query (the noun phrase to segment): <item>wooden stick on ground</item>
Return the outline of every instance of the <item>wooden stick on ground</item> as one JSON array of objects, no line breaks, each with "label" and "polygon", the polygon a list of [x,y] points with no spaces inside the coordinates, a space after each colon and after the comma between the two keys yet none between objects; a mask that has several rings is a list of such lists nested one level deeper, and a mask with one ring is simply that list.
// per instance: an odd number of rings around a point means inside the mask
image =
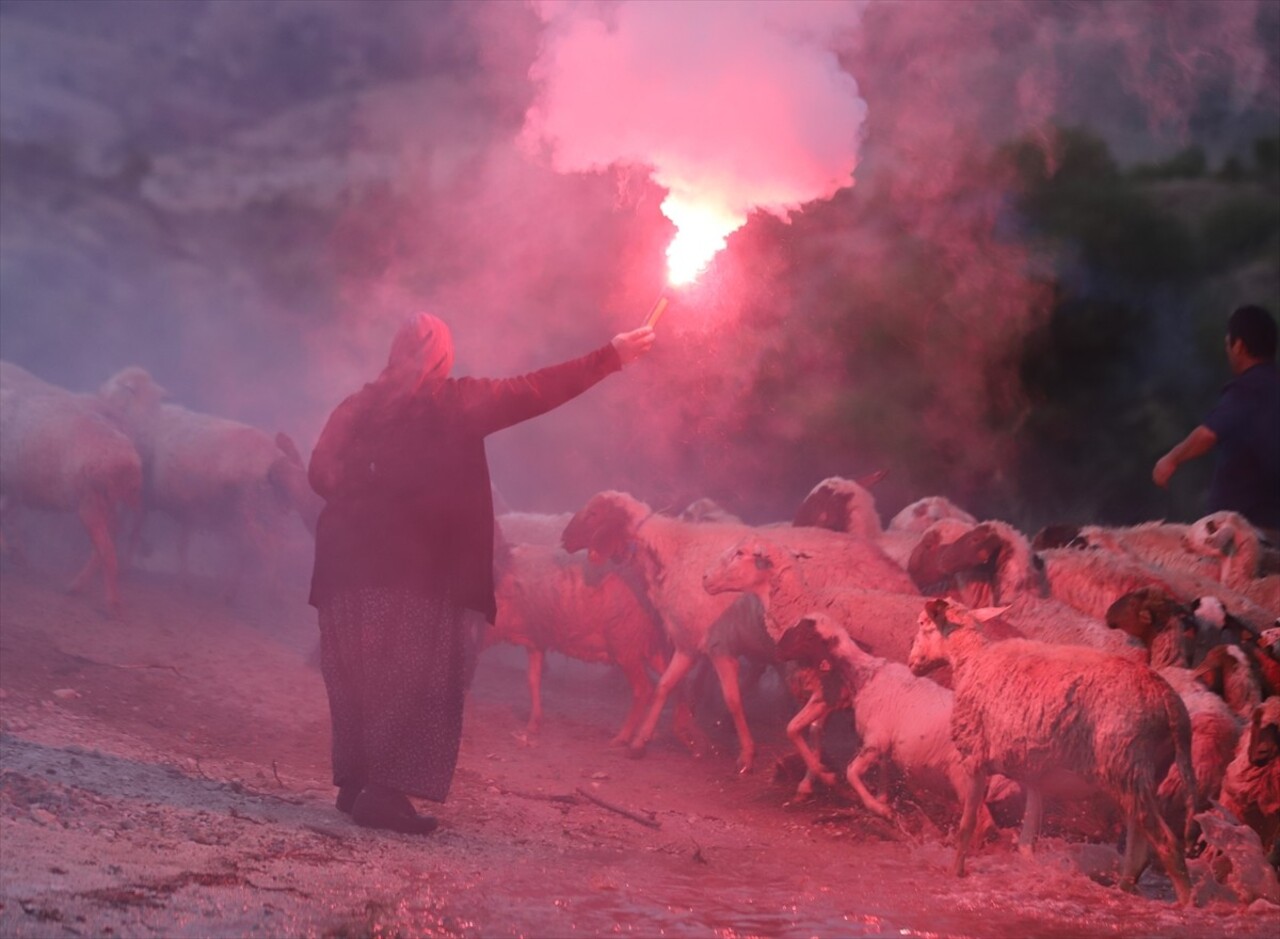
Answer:
[{"label": "wooden stick on ground", "polygon": [[640,815],[627,809],[608,802],[594,795],[579,786],[575,791],[589,801],[603,808],[621,815],[648,827],[655,829],[660,829],[660,823],[654,819]]}]

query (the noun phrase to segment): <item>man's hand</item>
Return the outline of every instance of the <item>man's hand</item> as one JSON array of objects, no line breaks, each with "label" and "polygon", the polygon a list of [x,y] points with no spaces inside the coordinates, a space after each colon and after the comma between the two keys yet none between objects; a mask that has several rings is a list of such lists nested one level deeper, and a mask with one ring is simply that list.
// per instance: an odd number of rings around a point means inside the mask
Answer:
[{"label": "man's hand", "polygon": [[623,366],[627,365],[649,352],[656,340],[655,330],[649,326],[643,326],[636,329],[616,335],[612,340],[612,345],[618,354]]},{"label": "man's hand", "polygon": [[1157,486],[1166,487],[1177,469],[1182,463],[1201,457],[1209,452],[1216,446],[1217,436],[1211,429],[1203,425],[1199,425],[1183,440],[1157,461],[1152,470],[1152,480]]}]

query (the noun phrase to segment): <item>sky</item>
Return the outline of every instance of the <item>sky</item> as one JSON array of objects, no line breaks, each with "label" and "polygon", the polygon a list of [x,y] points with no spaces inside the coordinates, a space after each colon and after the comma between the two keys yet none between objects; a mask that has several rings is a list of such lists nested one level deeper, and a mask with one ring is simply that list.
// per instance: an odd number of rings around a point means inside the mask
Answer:
[{"label": "sky", "polygon": [[[637,323],[664,290],[671,300],[653,356],[563,409],[491,440],[495,482],[517,508],[571,509],[602,488],[625,488],[663,508],[709,494],[758,519],[781,517],[824,475],[865,473],[895,428],[864,421],[867,465],[825,463],[823,441],[804,437],[839,407],[838,388],[864,380],[895,394],[893,366],[934,377],[935,392],[917,409],[919,433],[956,461],[957,490],[967,492],[1010,455],[981,426],[993,395],[1019,396],[1014,374],[995,374],[1045,304],[1038,260],[1009,221],[1010,181],[990,169],[989,155],[1011,138],[1087,121],[1125,162],[1166,156],[1196,141],[1217,161],[1278,124],[1280,3],[813,2],[684,4],[671,2],[395,3],[40,3],[0,1],[0,355],[76,390],[89,390],[125,365],[144,365],[186,405],[291,433],[308,450],[332,406],[379,370],[394,328],[408,313],[427,308],[453,323],[461,374],[512,375],[587,351]],[[726,244],[694,284],[669,287],[667,250],[679,232],[697,232]],[[848,375],[841,346],[886,342],[884,373]],[[867,332],[834,336],[824,311],[839,302],[867,312]],[[780,447],[813,453],[812,474],[776,471]],[[778,387],[773,406],[745,411],[741,402],[764,377]],[[885,496],[884,514],[921,495],[904,486]]]}]

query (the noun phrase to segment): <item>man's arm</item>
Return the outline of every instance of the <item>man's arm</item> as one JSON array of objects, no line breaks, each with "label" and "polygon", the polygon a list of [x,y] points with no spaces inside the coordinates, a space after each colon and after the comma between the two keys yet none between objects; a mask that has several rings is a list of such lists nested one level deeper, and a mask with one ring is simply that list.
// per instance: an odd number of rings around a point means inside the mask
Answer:
[{"label": "man's arm", "polygon": [[1205,425],[1198,425],[1191,433],[1157,461],[1153,467],[1152,478],[1156,485],[1164,488],[1181,464],[1204,455],[1213,449],[1217,442],[1217,435]]}]

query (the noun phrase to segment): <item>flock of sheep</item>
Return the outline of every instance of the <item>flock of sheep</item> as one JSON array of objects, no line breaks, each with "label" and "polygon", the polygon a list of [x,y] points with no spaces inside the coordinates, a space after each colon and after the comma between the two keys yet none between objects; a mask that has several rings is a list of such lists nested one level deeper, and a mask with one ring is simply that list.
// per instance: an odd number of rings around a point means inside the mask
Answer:
[{"label": "flock of sheep", "polygon": [[[750,526],[702,501],[674,517],[621,492],[601,492],[572,516],[500,515],[498,619],[488,639],[522,645],[530,651],[531,731],[540,722],[539,681],[545,651],[621,665],[633,689],[632,707],[615,739],[639,757],[655,733],[668,698],[675,702],[674,732],[685,736],[692,715],[679,687],[701,659],[712,665],[739,740],[738,769],[751,769],[756,748],[742,702],[741,663],[779,667],[796,705],[786,731],[806,769],[797,798],[844,780],[869,812],[895,817],[885,769],[908,791],[943,784],[961,807],[954,872],[961,876],[972,844],[995,827],[987,804],[1015,796],[1024,807],[1018,847],[1031,853],[1046,805],[1101,797],[1104,820],[1124,831],[1120,885],[1131,889],[1154,853],[1182,904],[1193,900],[1186,856],[1232,844],[1236,895],[1280,900],[1275,871],[1280,853],[1280,556],[1245,519],[1218,512],[1189,525],[1154,523],[1128,528],[1049,528],[1030,538],[1005,522],[980,522],[942,497],[922,498],[883,527],[868,487],[835,477],[815,486],[790,524]],[[851,711],[858,747],[842,774],[824,760],[821,730],[832,713]],[[1258,862],[1248,875],[1238,849],[1243,839]]]},{"label": "flock of sheep", "polygon": [[[1280,902],[1274,869],[1280,856],[1280,554],[1240,515],[1218,512],[1189,525],[1156,523],[1127,528],[1052,526],[1030,538],[1004,521],[979,521],[940,496],[920,499],[883,526],[867,481],[833,478],[816,485],[789,524],[750,526],[703,499],[677,516],[658,512],[625,492],[600,492],[573,515],[500,514],[496,559],[498,615],[486,641],[518,644],[529,651],[530,733],[542,722],[540,682],[547,651],[620,667],[632,690],[631,708],[613,740],[640,757],[672,701],[674,733],[692,743],[695,724],[686,678],[701,661],[710,662],[737,734],[739,770],[751,770],[757,751],[743,704],[742,667],[778,669],[795,704],[786,732],[806,770],[796,797],[845,782],[870,813],[893,819],[896,789],[941,787],[961,807],[954,872],[962,875],[971,846],[996,827],[987,803],[1015,798],[1024,809],[1018,847],[1031,852],[1045,806],[1101,796],[1110,823],[1125,830],[1121,886],[1132,887],[1154,853],[1182,903],[1192,902],[1187,853],[1244,839],[1263,862],[1252,894]],[[11,516],[23,506],[78,514],[93,548],[71,587],[84,589],[101,570],[107,605],[119,609],[117,542],[132,551],[147,511],[163,512],[178,522],[180,556],[192,528],[220,529],[239,540],[244,565],[270,561],[274,525],[293,514],[313,529],[320,502],[307,484],[304,460],[288,437],[180,407],[140,368],[125,368],[94,394],[74,394],[0,361],[0,547],[16,555]],[[851,714],[858,747],[842,773],[823,756],[822,728],[837,711]],[[119,539],[118,519],[133,523]]]},{"label": "flock of sheep", "polygon": [[[274,516],[297,513],[312,531],[321,504],[309,486],[302,456],[287,434],[271,435],[245,424],[189,410],[167,400],[168,394],[143,369],[130,366],[110,378],[96,394],[74,393],[40,379],[14,363],[0,362],[0,543],[8,554],[19,555],[22,549],[13,536],[13,516],[25,507],[77,514],[91,542],[91,555],[71,585],[73,590],[85,589],[101,570],[107,606],[114,614],[121,606],[118,582],[120,541],[128,553],[137,550],[146,511],[163,512],[177,523],[179,557],[185,570],[190,533],[199,529],[217,530],[236,540],[240,571],[271,562],[277,533]],[[122,518],[130,521],[125,533],[118,531]]]}]

